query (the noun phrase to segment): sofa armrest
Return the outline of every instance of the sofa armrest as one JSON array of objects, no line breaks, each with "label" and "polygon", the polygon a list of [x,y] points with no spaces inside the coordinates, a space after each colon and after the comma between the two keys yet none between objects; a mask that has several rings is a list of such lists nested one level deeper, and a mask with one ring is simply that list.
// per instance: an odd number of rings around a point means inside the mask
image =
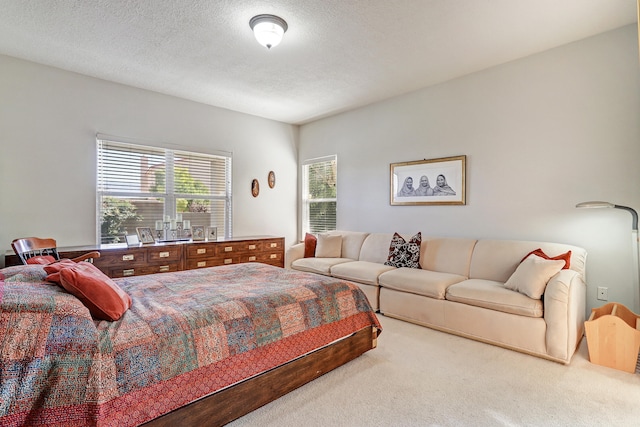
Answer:
[{"label": "sofa armrest", "polygon": [[305,245],[304,243],[299,243],[293,245],[286,250],[285,255],[285,269],[291,269],[291,265],[295,260],[300,259],[304,257],[304,253]]},{"label": "sofa armrest", "polygon": [[567,269],[561,271],[550,279],[547,285],[544,296],[544,319],[547,327],[546,336],[547,353],[551,356],[562,360],[568,364],[584,332],[584,327],[586,304],[586,286],[581,275],[575,271]]}]

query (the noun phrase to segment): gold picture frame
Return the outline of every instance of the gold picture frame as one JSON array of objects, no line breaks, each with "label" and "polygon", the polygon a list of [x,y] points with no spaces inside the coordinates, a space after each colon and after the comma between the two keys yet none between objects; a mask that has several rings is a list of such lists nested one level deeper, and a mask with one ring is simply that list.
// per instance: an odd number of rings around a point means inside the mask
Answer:
[{"label": "gold picture frame", "polygon": [[390,205],[466,205],[466,155],[459,156],[395,163],[390,163]]}]

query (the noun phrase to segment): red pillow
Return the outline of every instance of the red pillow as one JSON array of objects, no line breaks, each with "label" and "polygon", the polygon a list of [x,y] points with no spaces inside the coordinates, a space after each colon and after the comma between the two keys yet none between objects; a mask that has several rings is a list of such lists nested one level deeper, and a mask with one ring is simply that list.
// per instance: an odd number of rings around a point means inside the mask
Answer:
[{"label": "red pillow", "polygon": [[69,259],[64,259],[47,265],[43,268],[48,275],[44,280],[55,283],[60,284],[60,271],[65,267],[73,267],[77,263]]},{"label": "red pillow", "polygon": [[49,255],[42,255],[40,256],[36,256],[29,258],[26,260],[27,264],[35,264],[46,265],[52,263],[56,261],[56,257]]},{"label": "red pillow", "polygon": [[532,251],[525,256],[521,261],[522,262],[529,256],[533,254],[545,259],[550,260],[561,260],[565,261],[565,265],[562,269],[570,269],[570,262],[572,251],[569,251],[563,254],[558,255],[554,257],[550,257],[543,252],[541,248],[539,248]]},{"label": "red pillow", "polygon": [[60,270],[60,283],[64,289],[78,298],[87,307],[94,318],[113,321],[118,320],[130,307],[132,303],[130,296],[125,292],[111,279],[91,263],[85,262],[81,262],[71,266],[66,266]]},{"label": "red pillow", "polygon": [[304,254],[304,258],[315,257],[315,253],[317,242],[317,237],[311,234],[307,233],[306,232],[304,241],[305,247]]}]

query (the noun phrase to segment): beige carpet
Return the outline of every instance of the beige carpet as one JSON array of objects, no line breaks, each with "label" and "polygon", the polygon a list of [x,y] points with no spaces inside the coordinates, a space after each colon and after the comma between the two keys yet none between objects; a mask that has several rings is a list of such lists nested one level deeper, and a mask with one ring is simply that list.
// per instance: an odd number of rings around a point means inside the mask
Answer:
[{"label": "beige carpet", "polygon": [[640,376],[592,364],[588,360],[588,351],[585,338],[570,365],[563,365],[418,326],[379,315],[384,330],[378,341],[378,347],[346,365],[231,423],[230,427],[259,426],[461,426],[640,426]]}]

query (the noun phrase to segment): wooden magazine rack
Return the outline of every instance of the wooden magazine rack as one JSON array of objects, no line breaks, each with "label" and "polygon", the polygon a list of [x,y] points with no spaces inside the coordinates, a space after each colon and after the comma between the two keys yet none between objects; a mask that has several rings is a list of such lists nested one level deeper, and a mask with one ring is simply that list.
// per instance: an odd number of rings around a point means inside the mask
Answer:
[{"label": "wooden magazine rack", "polygon": [[622,304],[616,303],[609,303],[601,307],[592,309],[589,320],[585,322],[585,330],[587,341],[590,361],[596,364],[634,373],[636,368],[640,346],[640,316],[634,313]]}]

